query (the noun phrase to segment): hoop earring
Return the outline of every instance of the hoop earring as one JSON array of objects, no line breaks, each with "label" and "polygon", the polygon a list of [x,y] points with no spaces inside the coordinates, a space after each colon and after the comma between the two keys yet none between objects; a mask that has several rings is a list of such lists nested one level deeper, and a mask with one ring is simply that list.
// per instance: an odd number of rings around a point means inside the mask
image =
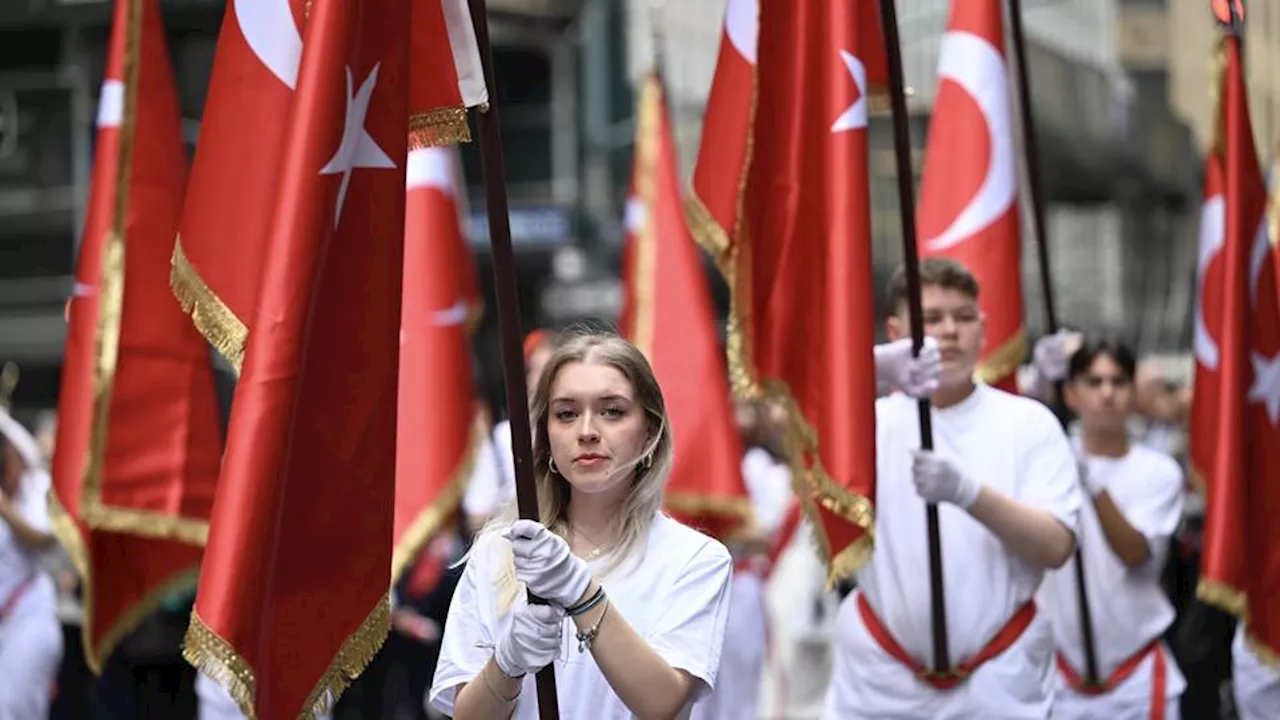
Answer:
[{"label": "hoop earring", "polygon": [[558,475],[559,473],[554,463],[554,459],[549,457],[548,460],[548,466],[550,474]]},{"label": "hoop earring", "polygon": [[651,453],[644,457],[642,462],[642,466],[647,469],[651,467],[653,460],[653,454]]}]

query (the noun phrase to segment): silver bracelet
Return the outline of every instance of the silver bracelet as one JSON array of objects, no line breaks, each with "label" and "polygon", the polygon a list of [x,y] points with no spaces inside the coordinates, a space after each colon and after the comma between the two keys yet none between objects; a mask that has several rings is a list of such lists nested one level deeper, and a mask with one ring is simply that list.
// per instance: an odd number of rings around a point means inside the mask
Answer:
[{"label": "silver bracelet", "polygon": [[586,631],[580,631],[576,633],[576,637],[579,643],[578,648],[580,653],[589,651],[593,642],[597,636],[602,623],[612,603],[605,599],[604,609],[594,625]]}]

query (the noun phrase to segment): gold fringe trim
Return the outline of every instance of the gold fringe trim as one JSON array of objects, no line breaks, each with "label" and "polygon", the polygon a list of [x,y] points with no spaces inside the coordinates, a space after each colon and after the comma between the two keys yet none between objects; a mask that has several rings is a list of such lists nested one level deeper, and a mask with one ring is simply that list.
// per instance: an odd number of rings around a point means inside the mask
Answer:
[{"label": "gold fringe trim", "polygon": [[979,362],[975,372],[976,376],[982,381],[988,384],[995,384],[1000,380],[1015,373],[1027,354],[1028,344],[1024,329],[1019,328],[1016,333]]},{"label": "gold fringe trim", "polygon": [[81,505],[81,518],[85,525],[95,530],[132,534],[140,536],[175,540],[199,547],[206,545],[209,527],[208,521],[158,512],[104,505],[99,498],[86,496]]},{"label": "gold fringe trim", "polygon": [[343,645],[307,700],[301,716],[302,720],[315,720],[316,716],[330,713],[339,696],[366,668],[381,648],[391,628],[391,599],[389,593],[382,596],[367,618]]},{"label": "gold fringe trim", "polygon": [[116,620],[96,645],[93,640],[94,604],[94,575],[90,567],[85,542],[74,520],[61,503],[54,491],[46,497],[54,534],[69,556],[82,582],[83,590],[84,620],[81,630],[85,661],[93,673],[100,674],[105,660],[109,658],[122,639],[137,626],[142,619],[159,608],[170,595],[181,590],[195,587],[198,577],[198,565],[182,570],[156,588],[146,594]]},{"label": "gold fringe trim", "polygon": [[723,517],[736,522],[737,526],[750,523],[755,516],[750,500],[742,497],[724,497],[702,493],[680,492],[669,492],[664,494],[663,505],[670,510],[689,516],[700,516],[713,515]]},{"label": "gold fringe trim", "polygon": [[1244,592],[1228,583],[1207,579],[1199,579],[1196,595],[1201,601],[1218,608],[1242,620],[1247,619],[1247,599]]},{"label": "gold fringe trim", "polygon": [[206,339],[233,367],[238,375],[241,371],[248,334],[248,327],[207,285],[195,267],[186,256],[179,236],[176,240],[171,261],[170,286],[183,311],[190,315],[195,326]]},{"label": "gold fringe trim", "polygon": [[690,188],[684,204],[685,221],[691,235],[697,244],[714,257],[718,257],[728,251],[730,247],[730,241],[727,231],[717,223],[704,203],[697,194],[695,189]]},{"label": "gold fringe trim", "polygon": [[256,686],[256,677],[253,670],[233,645],[214,632],[199,616],[198,612],[193,609],[184,641],[183,658],[197,670],[225,689],[236,702],[244,716],[250,720],[256,720],[254,701]]},{"label": "gold fringe trim", "polygon": [[435,501],[421,511],[393,548],[391,581],[392,587],[398,582],[403,572],[416,557],[424,546],[438,533],[445,520],[456,511],[469,482],[476,454],[482,442],[484,432],[478,428],[473,428],[469,441],[449,481],[442,489]]},{"label": "gold fringe trim", "polygon": [[[380,597],[370,614],[342,646],[306,701],[299,717],[303,720],[314,720],[317,716],[330,713],[339,696],[367,667],[384,643],[391,626],[391,601],[389,592]],[[256,674],[234,646],[216,633],[193,610],[184,643],[183,656],[187,662],[224,688],[237,703],[243,715],[250,720],[258,720],[253,701],[256,695]]]},{"label": "gold fringe trim", "polygon": [[116,619],[103,635],[96,647],[92,644],[92,584],[87,576],[83,577],[84,589],[85,620],[82,626],[82,634],[86,660],[94,674],[101,674],[103,664],[111,655],[124,637],[134,630],[143,619],[160,608],[169,597],[178,591],[194,589],[198,581],[199,563],[179,571],[168,579],[145,594]]},{"label": "gold fringe trim", "polygon": [[464,106],[438,108],[433,110],[412,114],[408,121],[409,133],[408,145],[410,150],[450,145],[472,141],[467,119],[467,111]]},{"label": "gold fringe trim", "polygon": [[1280,671],[1280,653],[1266,644],[1255,634],[1246,625],[1245,638],[1246,644],[1259,660],[1263,664],[1275,670]]},{"label": "gold fringe trim", "polygon": [[46,498],[53,534],[66,552],[81,579],[87,577],[89,572],[87,548],[74,520],[62,504],[55,491],[51,489],[48,493]]}]

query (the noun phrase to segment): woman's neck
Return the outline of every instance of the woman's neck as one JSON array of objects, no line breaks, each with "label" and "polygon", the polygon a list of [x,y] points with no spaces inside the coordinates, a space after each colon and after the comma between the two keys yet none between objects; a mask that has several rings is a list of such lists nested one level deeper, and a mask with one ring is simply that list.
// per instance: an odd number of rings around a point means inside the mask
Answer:
[{"label": "woman's neck", "polygon": [[604,548],[612,544],[615,539],[618,529],[617,519],[625,500],[625,489],[630,483],[621,483],[619,489],[623,492],[615,493],[580,493],[571,491],[570,500],[566,513],[569,530],[574,536],[573,541],[584,540],[588,543]]}]

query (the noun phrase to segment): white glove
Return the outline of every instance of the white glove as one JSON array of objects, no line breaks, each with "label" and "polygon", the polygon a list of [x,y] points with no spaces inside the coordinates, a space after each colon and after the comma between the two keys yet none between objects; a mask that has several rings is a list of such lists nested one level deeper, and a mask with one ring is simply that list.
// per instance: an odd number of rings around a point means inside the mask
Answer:
[{"label": "white glove", "polygon": [[586,563],[572,554],[567,543],[538,522],[529,520],[517,520],[503,535],[511,542],[516,576],[520,581],[524,582],[530,592],[563,608],[569,608],[582,597],[591,581],[591,575]]},{"label": "white glove", "polygon": [[917,450],[913,452],[913,479],[918,495],[928,503],[950,503],[966,509],[976,500],[981,489],[981,484],[967,476],[952,463],[932,451]]},{"label": "white glove", "polygon": [[1043,337],[1034,346],[1032,356],[1034,368],[1042,379],[1049,382],[1056,382],[1066,377],[1070,356],[1078,348],[1082,336],[1078,333],[1066,330],[1060,330],[1055,334]]},{"label": "white glove", "polygon": [[495,662],[502,673],[511,678],[517,678],[530,673],[534,673],[553,662],[558,656],[562,645],[564,613],[562,609],[551,605],[531,605],[522,597],[511,609],[511,622],[507,634],[497,643],[494,653]]},{"label": "white glove", "polygon": [[912,339],[906,338],[874,346],[874,356],[877,378],[886,382],[902,390],[906,394],[915,398],[926,398],[938,389],[941,357],[936,340],[926,336],[919,357],[913,356]]}]

